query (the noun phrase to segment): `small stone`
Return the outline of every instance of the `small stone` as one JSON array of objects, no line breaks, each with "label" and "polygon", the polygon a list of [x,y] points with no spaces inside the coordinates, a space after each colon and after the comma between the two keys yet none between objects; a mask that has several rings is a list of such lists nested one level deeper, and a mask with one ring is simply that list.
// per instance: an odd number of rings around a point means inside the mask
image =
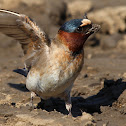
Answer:
[{"label": "small stone", "polygon": [[15,126],[25,126],[29,125],[25,122],[20,121],[16,123]]},{"label": "small stone", "polygon": [[103,124],[103,126],[107,126],[107,124]]},{"label": "small stone", "polygon": [[92,67],[87,67],[88,70],[92,70],[94,68]]},{"label": "small stone", "polygon": [[96,126],[96,124],[90,121],[88,122],[83,126]]},{"label": "small stone", "polygon": [[12,101],[11,105],[14,106],[17,104],[13,102]]},{"label": "small stone", "polygon": [[125,49],[126,47],[126,35],[124,35],[123,38],[118,41],[117,47],[121,49]]},{"label": "small stone", "polygon": [[126,73],[125,74],[124,72],[123,77],[126,78]]},{"label": "small stone", "polygon": [[88,74],[86,74],[85,73],[84,78],[88,78]]},{"label": "small stone", "polygon": [[87,57],[87,59],[91,59],[92,58],[92,54],[88,54]]},{"label": "small stone", "polygon": [[85,112],[84,111],[82,117],[81,115],[81,120],[92,120],[93,118],[91,115]]}]

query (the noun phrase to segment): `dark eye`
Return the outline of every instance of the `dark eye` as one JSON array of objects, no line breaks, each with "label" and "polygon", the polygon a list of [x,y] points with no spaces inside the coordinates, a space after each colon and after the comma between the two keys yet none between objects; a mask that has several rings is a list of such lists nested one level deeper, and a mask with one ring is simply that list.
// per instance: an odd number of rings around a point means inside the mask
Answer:
[{"label": "dark eye", "polygon": [[76,32],[80,32],[79,33],[83,31],[83,28],[82,27],[78,27],[76,30]]}]

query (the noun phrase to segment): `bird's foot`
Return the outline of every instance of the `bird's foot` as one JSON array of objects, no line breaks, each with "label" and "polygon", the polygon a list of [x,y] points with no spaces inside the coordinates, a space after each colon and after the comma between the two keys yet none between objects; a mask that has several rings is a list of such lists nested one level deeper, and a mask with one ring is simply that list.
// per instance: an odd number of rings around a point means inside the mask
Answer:
[{"label": "bird's foot", "polygon": [[29,106],[30,106],[29,110],[31,110],[31,111],[35,109],[36,108],[33,104],[33,98],[37,95],[33,92],[31,92],[31,98]]},{"label": "bird's foot", "polygon": [[68,112],[68,115],[71,116],[72,116],[71,110],[72,106],[71,101],[70,103],[66,103],[66,108]]},{"label": "bird's foot", "polygon": [[29,110],[31,111],[37,108],[36,106],[30,104],[29,107],[30,105]]}]

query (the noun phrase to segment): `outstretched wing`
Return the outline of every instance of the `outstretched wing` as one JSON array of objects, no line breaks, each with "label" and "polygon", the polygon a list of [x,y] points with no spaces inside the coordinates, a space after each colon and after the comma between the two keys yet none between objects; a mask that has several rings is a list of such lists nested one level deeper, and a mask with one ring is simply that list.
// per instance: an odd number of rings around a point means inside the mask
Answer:
[{"label": "outstretched wing", "polygon": [[50,41],[48,37],[45,33],[45,32],[40,30],[40,29],[33,20],[28,17],[28,16],[21,14],[20,14],[5,10],[0,10],[0,31],[8,36],[12,37],[20,42],[21,45],[24,52],[26,63],[26,65],[30,66],[32,61],[34,60],[35,62],[35,55],[37,55],[41,49],[45,48],[45,47],[50,45]]}]

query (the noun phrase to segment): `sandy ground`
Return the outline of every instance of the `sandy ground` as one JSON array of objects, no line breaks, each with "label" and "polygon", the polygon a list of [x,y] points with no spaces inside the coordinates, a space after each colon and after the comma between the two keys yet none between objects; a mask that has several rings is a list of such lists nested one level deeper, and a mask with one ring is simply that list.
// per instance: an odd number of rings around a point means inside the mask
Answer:
[{"label": "sandy ground", "polygon": [[[44,101],[40,104],[40,100],[37,96],[33,101],[37,108],[33,110],[29,110],[30,92],[26,89],[25,84],[25,77],[13,72],[13,70],[24,67],[21,58],[23,54],[19,43],[10,38],[0,34],[0,126],[23,126],[21,125],[28,126],[81,126],[126,126],[126,64],[126,49],[120,49],[116,47],[111,49],[103,50],[100,45],[96,46],[86,46],[84,52],[85,50],[85,62],[82,70],[75,82],[71,93],[73,106],[72,111],[73,116],[67,116],[67,112],[64,105],[64,101],[57,99],[51,99]],[[31,7],[27,7],[23,4],[24,9],[17,8],[12,9],[14,10],[19,10],[23,13]],[[34,15],[41,27],[42,27],[41,20],[36,16],[40,16],[34,13]],[[103,2],[98,4],[100,5],[95,5],[95,8],[98,9],[103,6]],[[60,22],[58,26],[54,24],[53,30],[51,31],[56,31],[60,25]],[[107,1],[104,4],[106,6],[112,4]],[[25,13],[32,14],[32,9],[31,9]],[[120,1],[120,4],[124,4],[124,1]],[[54,36],[49,32],[50,36]],[[48,26],[43,25],[44,27]],[[47,28],[47,32],[49,31]],[[39,9],[36,10],[39,11]]]}]

